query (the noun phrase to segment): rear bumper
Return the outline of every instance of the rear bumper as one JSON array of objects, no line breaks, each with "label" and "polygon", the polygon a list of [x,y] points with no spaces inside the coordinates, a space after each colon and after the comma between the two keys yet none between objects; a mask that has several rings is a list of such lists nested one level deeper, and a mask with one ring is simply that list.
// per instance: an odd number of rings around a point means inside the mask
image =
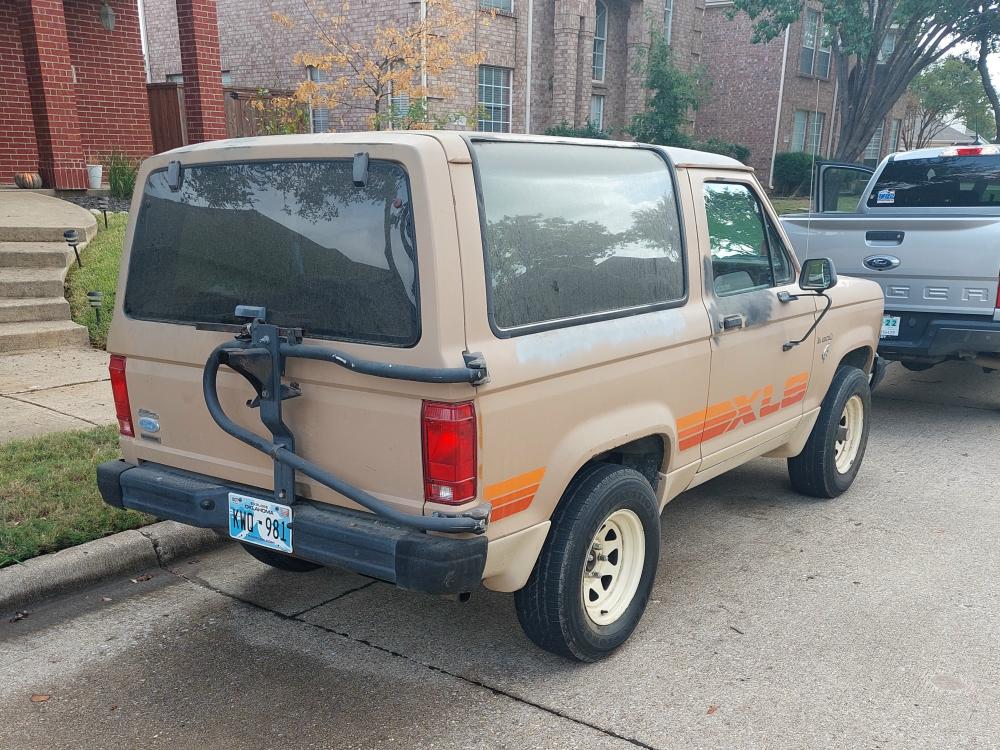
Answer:
[{"label": "rear bumper", "polygon": [[879,355],[891,360],[923,360],[970,359],[979,354],[995,355],[1000,353],[1000,322],[984,316],[941,315],[925,313],[901,312],[886,309],[885,314],[901,317],[899,338],[885,338],[880,340],[878,348]]},{"label": "rear bumper", "polygon": [[[299,499],[293,506],[293,540],[295,556],[316,563],[335,566],[398,585],[402,588],[432,594],[459,594],[472,591],[480,585],[487,555],[487,539],[483,536],[460,538],[429,535],[380,518],[370,513]],[[156,464],[144,463],[138,466],[121,461],[111,461],[98,465],[97,480],[103,499],[111,506],[130,508],[197,527],[216,529],[228,534],[228,494],[233,491],[270,500],[271,493],[266,490],[234,484]]]}]

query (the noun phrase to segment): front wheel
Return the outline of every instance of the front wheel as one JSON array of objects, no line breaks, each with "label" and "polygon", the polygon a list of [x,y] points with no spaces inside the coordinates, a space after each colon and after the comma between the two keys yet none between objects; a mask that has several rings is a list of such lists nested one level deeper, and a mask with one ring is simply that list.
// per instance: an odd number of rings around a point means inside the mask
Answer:
[{"label": "front wheel", "polygon": [[788,459],[788,470],[792,485],[800,493],[816,497],[833,498],[845,492],[852,484],[860,467],[867,445],[870,423],[871,399],[867,374],[856,368],[843,365],[837,372],[823,401],[818,419],[802,452],[797,456]]},{"label": "front wheel", "polygon": [[597,661],[621,645],[632,633],[646,608],[659,560],[660,526],[657,502],[650,483],[635,470],[611,464],[595,464],[587,468],[573,481],[552,517],[551,530],[527,585],[515,594],[516,613],[525,632],[541,649],[585,662]]}]

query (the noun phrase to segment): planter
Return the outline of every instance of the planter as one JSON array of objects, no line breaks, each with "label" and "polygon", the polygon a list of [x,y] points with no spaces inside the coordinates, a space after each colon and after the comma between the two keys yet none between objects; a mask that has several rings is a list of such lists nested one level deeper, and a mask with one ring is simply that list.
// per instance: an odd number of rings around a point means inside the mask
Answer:
[{"label": "planter", "polygon": [[93,165],[88,164],[86,167],[88,174],[88,187],[91,189],[99,189],[102,183],[103,169],[103,165],[99,164]]}]

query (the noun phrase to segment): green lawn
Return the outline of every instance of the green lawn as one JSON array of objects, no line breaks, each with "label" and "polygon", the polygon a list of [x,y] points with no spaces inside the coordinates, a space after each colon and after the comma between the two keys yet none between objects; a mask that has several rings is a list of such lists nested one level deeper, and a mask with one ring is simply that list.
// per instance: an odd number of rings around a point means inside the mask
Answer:
[{"label": "green lawn", "polygon": [[[81,254],[83,268],[73,265],[67,277],[67,298],[70,304],[73,321],[88,327],[92,345],[102,349],[106,347],[107,333],[113,310],[125,230],[128,218],[125,214],[109,214],[109,227],[105,230],[103,218],[98,218],[99,233],[87,246]],[[101,322],[98,326],[94,308],[89,307],[86,296],[87,292],[96,290],[104,293]]]},{"label": "green lawn", "polygon": [[102,427],[89,430],[60,433],[0,445],[0,568],[38,555],[76,545],[117,532],[146,525],[155,519],[137,512],[112,508],[103,502],[96,487],[95,470],[97,463],[119,457],[117,427]]},{"label": "green lawn", "polygon": [[808,212],[810,205],[810,199],[807,197],[774,197],[770,200],[776,211],[779,215],[789,213]]}]

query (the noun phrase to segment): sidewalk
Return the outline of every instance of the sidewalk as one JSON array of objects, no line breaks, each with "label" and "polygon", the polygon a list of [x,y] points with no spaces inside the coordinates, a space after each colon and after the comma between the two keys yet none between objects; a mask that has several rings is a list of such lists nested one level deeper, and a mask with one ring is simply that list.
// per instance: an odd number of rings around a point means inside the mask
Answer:
[{"label": "sidewalk", "polygon": [[0,443],[53,432],[88,428],[115,423],[115,412],[107,368],[108,356],[106,352],[87,348],[62,348],[19,352],[0,355]]}]

